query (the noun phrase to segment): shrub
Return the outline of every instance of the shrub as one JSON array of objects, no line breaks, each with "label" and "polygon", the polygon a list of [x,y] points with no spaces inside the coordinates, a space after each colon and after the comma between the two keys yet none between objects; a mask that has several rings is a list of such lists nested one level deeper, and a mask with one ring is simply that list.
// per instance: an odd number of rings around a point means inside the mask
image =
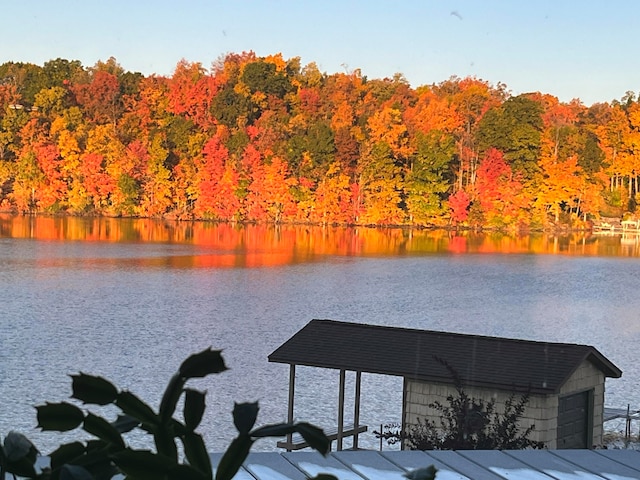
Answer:
[{"label": "shrub", "polygon": [[452,377],[456,393],[447,397],[448,405],[437,401],[428,405],[440,413],[440,426],[433,421],[417,419],[417,424],[409,427],[407,431],[402,431],[398,424],[386,424],[382,432],[374,432],[378,438],[386,439],[389,444],[402,442],[411,449],[417,450],[523,449],[528,448],[543,449],[544,443],[529,439],[536,426],[531,425],[521,433],[519,425],[529,400],[529,393],[524,393],[518,399],[513,392],[506,401],[504,413],[500,414],[495,408],[495,400],[486,401],[468,396],[457,372],[444,360],[435,358],[446,367]]}]

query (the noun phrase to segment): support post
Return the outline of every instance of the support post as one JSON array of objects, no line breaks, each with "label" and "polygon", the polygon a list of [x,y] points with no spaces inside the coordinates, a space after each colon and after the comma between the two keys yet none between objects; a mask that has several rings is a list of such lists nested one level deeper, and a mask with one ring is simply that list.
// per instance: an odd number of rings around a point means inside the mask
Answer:
[{"label": "support post", "polygon": [[[401,432],[405,432],[406,426],[407,397],[407,391],[408,385],[406,377],[403,377],[403,394],[402,403],[401,426]],[[405,442],[401,439],[400,449],[405,451]],[[382,428],[381,431],[382,434]]]},{"label": "support post", "polygon": [[337,450],[342,452],[343,446],[344,417],[344,410],[345,388],[345,370],[341,368],[339,380],[338,419],[337,444]]},{"label": "support post", "polygon": [[[295,364],[290,364],[289,381],[288,404],[288,410],[287,419],[288,423],[293,423],[294,417],[294,407],[295,385]],[[287,442],[292,445],[293,434],[287,434]],[[287,449],[288,452],[292,450]]]},{"label": "support post", "polygon": [[354,413],[354,426],[353,449],[358,450],[359,425],[360,407],[361,383],[361,372],[357,370],[356,375],[355,390]]}]

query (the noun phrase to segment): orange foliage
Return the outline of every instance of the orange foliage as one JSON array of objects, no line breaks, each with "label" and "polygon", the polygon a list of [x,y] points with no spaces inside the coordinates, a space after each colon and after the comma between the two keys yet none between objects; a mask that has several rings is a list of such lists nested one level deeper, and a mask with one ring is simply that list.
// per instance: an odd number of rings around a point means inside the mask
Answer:
[{"label": "orange foliage", "polygon": [[[537,92],[523,96],[542,112],[523,143],[498,122],[504,101],[511,100],[505,86],[473,78],[451,78],[435,85],[413,88],[400,73],[385,79],[369,79],[359,70],[329,74],[320,72],[314,63],[301,68],[299,58],[287,60],[279,53],[260,58],[252,52],[225,55],[208,68],[181,59],[171,76],[144,76],[124,71],[113,58],[76,72],[62,84],[38,75],[26,76],[19,89],[9,80],[0,86],[0,204],[24,212],[54,211],[74,213],[205,218],[223,221],[348,223],[413,224],[415,200],[425,199],[423,224],[462,223],[471,209],[473,222],[487,221],[497,225],[538,222],[539,212],[544,211],[542,222],[559,218],[561,213],[599,215],[601,209],[634,210],[640,198],[640,102],[629,96],[623,101],[585,107],[577,100],[565,104],[552,95]],[[481,157],[487,145],[486,132],[499,139],[508,163],[492,151]],[[526,164],[528,173],[524,184],[512,175],[510,165]],[[35,95],[35,105],[23,104],[20,92],[33,92],[40,85],[48,85]]]}]

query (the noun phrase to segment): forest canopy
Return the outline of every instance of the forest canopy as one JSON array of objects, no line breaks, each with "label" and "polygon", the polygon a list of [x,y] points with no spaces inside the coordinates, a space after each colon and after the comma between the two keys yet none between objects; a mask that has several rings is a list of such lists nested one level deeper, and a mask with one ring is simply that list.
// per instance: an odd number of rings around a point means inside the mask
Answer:
[{"label": "forest canopy", "polygon": [[291,222],[333,224],[542,228],[561,223],[580,227],[586,220],[636,211],[640,165],[640,102],[629,92],[619,101],[585,106],[577,99],[565,104],[552,95],[536,92],[514,96],[500,83],[493,85],[481,79],[453,77],[436,84],[412,88],[401,74],[386,79],[368,79],[360,70],[331,74],[322,73],[314,63],[302,66],[299,58],[284,59],[281,54],[259,57],[250,51],[221,57],[208,70],[199,63],[179,62],[172,76],[148,76],[124,70],[113,57],[88,68],[76,60],[54,59],[42,65],[11,62],[0,65],[0,210],[22,213],[158,217],[236,222]]}]

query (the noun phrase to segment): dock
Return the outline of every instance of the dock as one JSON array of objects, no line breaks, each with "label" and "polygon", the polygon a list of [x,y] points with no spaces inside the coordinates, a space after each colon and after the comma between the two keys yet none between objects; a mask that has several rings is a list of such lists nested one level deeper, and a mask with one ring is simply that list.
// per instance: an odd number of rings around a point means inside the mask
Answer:
[{"label": "dock", "polygon": [[631,219],[625,220],[621,220],[617,218],[610,218],[604,217],[593,223],[593,232],[599,234],[640,234],[640,220]]},{"label": "dock", "polygon": [[628,405],[626,409],[622,408],[605,407],[603,421],[606,422],[613,420],[620,419],[625,419],[625,440],[630,440],[632,431],[632,422],[636,420],[640,420],[640,410],[631,410],[630,405]]}]

